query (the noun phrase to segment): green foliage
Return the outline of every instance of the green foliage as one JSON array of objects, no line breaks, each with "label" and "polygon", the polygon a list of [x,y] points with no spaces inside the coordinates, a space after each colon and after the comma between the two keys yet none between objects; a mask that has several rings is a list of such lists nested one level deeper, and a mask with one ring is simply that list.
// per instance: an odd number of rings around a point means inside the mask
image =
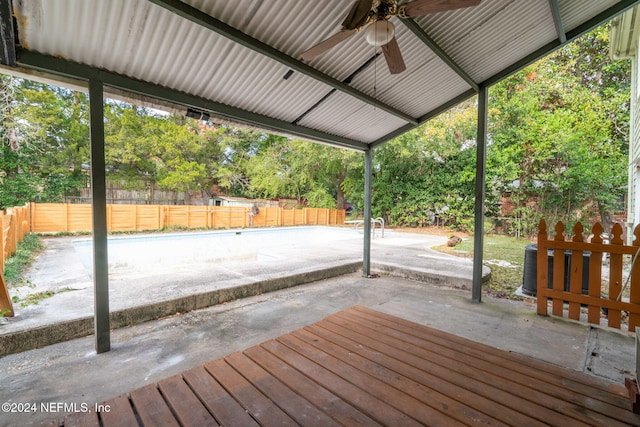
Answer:
[{"label": "green foliage", "polygon": [[70,288],[66,287],[55,290],[46,290],[33,293],[29,293],[22,298],[17,297],[17,296],[12,299],[14,303],[19,303],[21,307],[25,307],[31,305],[37,305],[43,300],[51,297],[58,293],[62,293],[69,292],[75,289]]},{"label": "green foliage", "polygon": [[571,45],[529,67],[491,89],[490,114],[491,144],[488,149],[487,167],[490,190],[497,194],[509,193],[520,210],[514,213],[525,221],[525,229],[532,231],[532,224],[544,216],[552,223],[558,220],[575,221],[598,212],[607,225],[625,192],[628,145],[628,108],[630,72],[628,64],[611,61],[608,56],[608,32],[603,28],[599,28]]},{"label": "green foliage", "polygon": [[[297,199],[300,204],[306,203],[310,207],[318,207],[343,208],[347,181],[360,171],[359,166],[363,159],[361,154],[351,151],[298,140],[291,140],[281,137],[272,136],[268,138],[263,138],[236,163],[234,173],[246,179],[247,184],[242,188],[236,188],[235,195],[265,198],[287,197]],[[356,191],[362,192],[362,187]],[[235,154],[235,150],[230,152]]]},{"label": "green foliage", "polygon": [[106,109],[106,143],[105,154],[110,176],[128,184],[129,188],[142,185],[146,182],[157,182],[162,189],[189,192],[200,190],[208,191],[214,180],[220,155],[220,151],[214,130],[200,129],[195,120],[159,114],[148,109],[110,101]]},{"label": "green foliage", "polygon": [[27,234],[22,242],[17,245],[16,253],[7,259],[5,263],[4,276],[8,286],[16,286],[20,284],[26,283],[23,274],[32,263],[37,255],[43,248],[43,246],[38,236],[34,234]]},{"label": "green foliage", "polygon": [[317,188],[317,189],[309,191],[306,196],[309,207],[328,208],[335,208],[336,203],[334,197],[328,193],[325,188]]},{"label": "green foliage", "polygon": [[60,201],[64,195],[71,193],[82,184],[82,166],[88,156],[88,142],[87,99],[84,94],[29,81],[3,76],[0,80],[0,90],[4,104],[0,108],[3,112],[0,130],[0,209],[20,205],[38,199],[45,202],[53,202]]},{"label": "green foliage", "polygon": [[[373,201],[373,216],[382,216],[390,225],[411,226],[423,226],[435,223],[461,229],[468,230],[472,228],[475,178],[475,145],[476,117],[474,107],[475,99],[452,109],[424,125],[382,146],[376,150],[374,158]],[[351,200],[356,198],[350,195]]]}]

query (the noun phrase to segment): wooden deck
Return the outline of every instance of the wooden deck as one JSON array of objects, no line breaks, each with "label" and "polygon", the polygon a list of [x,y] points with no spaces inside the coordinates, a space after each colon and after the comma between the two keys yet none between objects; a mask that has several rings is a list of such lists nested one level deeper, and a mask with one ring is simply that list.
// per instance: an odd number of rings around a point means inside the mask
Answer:
[{"label": "wooden deck", "polygon": [[626,389],[584,374],[504,351],[362,307],[354,307],[279,338],[211,362],[104,403],[107,412],[68,415],[63,425],[143,426],[247,426],[302,425],[309,426],[360,425],[367,426],[470,425],[483,424],[524,426],[547,425],[563,426],[586,425],[603,426],[640,425],[640,416],[631,412]]}]

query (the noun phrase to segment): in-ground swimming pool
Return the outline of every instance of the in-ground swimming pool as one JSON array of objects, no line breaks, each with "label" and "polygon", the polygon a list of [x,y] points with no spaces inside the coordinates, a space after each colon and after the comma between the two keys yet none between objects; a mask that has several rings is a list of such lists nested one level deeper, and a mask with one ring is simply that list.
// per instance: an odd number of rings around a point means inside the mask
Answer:
[{"label": "in-ground swimming pool", "polygon": [[[351,241],[356,242],[362,240],[363,232],[348,228],[313,226],[297,227],[262,228],[199,232],[165,233],[125,236],[109,236],[108,241],[108,262],[111,270],[126,269],[161,269],[180,266],[184,268],[190,265],[228,261],[244,261],[257,260],[270,257],[272,252],[285,249],[290,250],[298,247],[302,250],[309,250],[314,247],[338,245]],[[88,238],[74,240],[73,245],[84,267],[91,272],[92,266],[92,240]]]}]

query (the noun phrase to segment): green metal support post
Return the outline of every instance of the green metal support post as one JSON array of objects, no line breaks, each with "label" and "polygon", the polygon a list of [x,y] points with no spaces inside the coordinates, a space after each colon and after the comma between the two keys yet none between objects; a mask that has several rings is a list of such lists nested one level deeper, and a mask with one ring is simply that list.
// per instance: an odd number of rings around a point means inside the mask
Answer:
[{"label": "green metal support post", "polygon": [[368,277],[371,275],[370,262],[371,234],[371,220],[372,216],[371,212],[372,192],[372,162],[373,148],[369,148],[364,151],[365,159],[365,175],[364,179],[365,183],[364,194],[364,241],[363,264],[363,277]]},{"label": "green metal support post", "polygon": [[473,273],[472,280],[472,302],[481,303],[482,287],[484,216],[485,194],[486,172],[486,142],[487,122],[488,100],[488,86],[482,86],[478,94],[478,116],[476,166],[475,198],[474,243]]},{"label": "green metal support post", "polygon": [[90,114],[91,172],[93,235],[94,309],[94,324],[96,353],[102,353],[110,350],[109,294],[106,206],[106,195],[104,125],[103,83],[92,78],[89,82]]}]

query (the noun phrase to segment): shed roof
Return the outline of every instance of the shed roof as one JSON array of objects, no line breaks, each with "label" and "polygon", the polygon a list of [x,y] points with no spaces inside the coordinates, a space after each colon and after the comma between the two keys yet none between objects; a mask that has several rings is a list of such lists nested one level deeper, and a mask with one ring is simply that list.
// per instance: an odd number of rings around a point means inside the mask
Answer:
[{"label": "shed roof", "polygon": [[391,18],[406,66],[403,73],[390,74],[383,55],[357,34],[309,62],[299,59],[304,51],[340,30],[341,24],[354,0],[233,0],[12,0],[12,10],[0,11],[3,26],[0,62],[11,71],[73,84],[78,80],[99,79],[108,86],[107,93],[147,100],[170,109],[203,111],[219,119],[307,139],[362,150],[376,146],[419,125],[453,105],[474,95],[480,87],[489,86],[640,2],[628,0],[483,0],[477,6],[436,13],[413,19]]}]

